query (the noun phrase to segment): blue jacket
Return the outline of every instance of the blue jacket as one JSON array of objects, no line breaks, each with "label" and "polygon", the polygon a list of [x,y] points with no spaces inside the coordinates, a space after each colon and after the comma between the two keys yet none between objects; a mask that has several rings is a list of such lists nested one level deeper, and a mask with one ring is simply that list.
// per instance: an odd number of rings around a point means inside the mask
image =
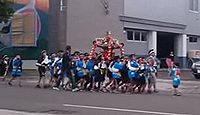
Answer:
[{"label": "blue jacket", "polygon": [[132,60],[128,62],[127,66],[129,70],[128,72],[128,76],[129,78],[133,78],[138,77],[137,72],[139,69],[139,64],[134,60]]},{"label": "blue jacket", "polygon": [[12,73],[11,73],[13,77],[21,76],[22,72],[22,60],[14,58],[12,64],[13,69],[12,67]]},{"label": "blue jacket", "polygon": [[171,79],[172,77],[172,84],[175,86],[179,86],[180,84],[180,77],[176,75],[176,68],[172,68],[170,71],[170,74],[169,72]]},{"label": "blue jacket", "polygon": [[77,60],[76,63],[77,76],[80,77],[84,77],[85,73],[84,74],[84,69],[85,67],[83,66],[86,66],[84,62],[81,60]]}]

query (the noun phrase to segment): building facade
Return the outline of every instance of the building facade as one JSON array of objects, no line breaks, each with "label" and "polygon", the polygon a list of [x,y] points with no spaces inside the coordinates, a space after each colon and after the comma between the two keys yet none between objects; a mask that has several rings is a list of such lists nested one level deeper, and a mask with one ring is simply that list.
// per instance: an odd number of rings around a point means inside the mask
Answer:
[{"label": "building facade", "polygon": [[187,67],[187,52],[191,50],[200,50],[200,21],[199,8],[200,2],[197,0],[151,0],[50,0],[49,17],[49,45],[50,51],[55,51],[59,49],[62,49],[68,44],[72,46],[73,50],[78,50],[84,52],[89,52],[92,46],[92,42],[95,38],[102,37],[106,31],[111,31],[114,37],[125,43],[125,53],[128,54],[134,53],[142,56],[147,55],[148,50],[153,48],[156,52],[158,58],[162,59],[167,57],[172,50],[175,54],[175,58],[181,65],[181,67]]}]

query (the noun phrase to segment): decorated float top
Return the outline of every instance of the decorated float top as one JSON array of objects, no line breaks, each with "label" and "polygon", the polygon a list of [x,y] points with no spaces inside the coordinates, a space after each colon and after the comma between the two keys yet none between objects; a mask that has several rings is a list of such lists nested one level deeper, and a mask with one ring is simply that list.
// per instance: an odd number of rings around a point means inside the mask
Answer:
[{"label": "decorated float top", "polygon": [[119,41],[118,40],[113,38],[111,34],[111,32],[107,32],[106,36],[102,38],[97,38],[93,41],[93,45],[91,50],[90,53],[89,57],[91,58],[94,57],[97,48],[101,48],[102,50],[102,57],[103,55],[104,59],[109,60],[111,60],[114,55],[115,55],[115,51],[113,51],[117,49],[120,50],[121,56],[124,56],[124,51],[123,46],[124,48],[124,43],[119,43]]}]

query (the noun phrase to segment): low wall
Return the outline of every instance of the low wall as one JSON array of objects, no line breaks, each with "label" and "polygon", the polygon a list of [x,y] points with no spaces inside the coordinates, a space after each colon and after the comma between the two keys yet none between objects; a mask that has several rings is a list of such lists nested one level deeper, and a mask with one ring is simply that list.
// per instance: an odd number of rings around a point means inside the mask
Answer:
[{"label": "low wall", "polygon": [[36,60],[23,60],[23,69],[30,70],[36,70],[37,68],[38,67],[34,64],[38,61]]}]

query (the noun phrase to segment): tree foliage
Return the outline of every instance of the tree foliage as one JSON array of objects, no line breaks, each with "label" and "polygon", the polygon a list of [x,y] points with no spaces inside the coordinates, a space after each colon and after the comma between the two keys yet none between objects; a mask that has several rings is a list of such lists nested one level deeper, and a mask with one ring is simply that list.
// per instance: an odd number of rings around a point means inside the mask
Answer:
[{"label": "tree foliage", "polygon": [[7,22],[9,18],[13,15],[14,11],[13,6],[14,2],[13,1],[15,0],[0,0],[0,24],[2,21]]}]

